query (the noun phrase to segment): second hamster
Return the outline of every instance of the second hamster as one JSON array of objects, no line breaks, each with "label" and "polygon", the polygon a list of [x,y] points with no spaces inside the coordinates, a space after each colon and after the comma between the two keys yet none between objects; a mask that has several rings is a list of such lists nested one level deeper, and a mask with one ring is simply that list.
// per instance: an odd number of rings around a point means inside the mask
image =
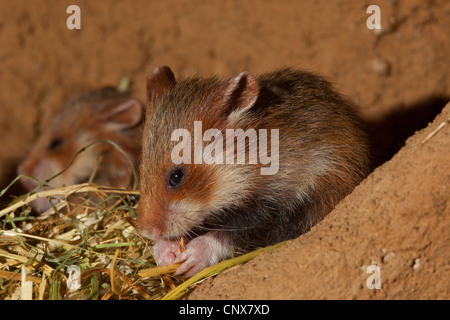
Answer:
[{"label": "second hamster", "polygon": [[[103,142],[94,144],[78,155],[70,166],[75,154],[90,143],[99,139],[108,139],[119,145],[127,154],[135,165],[140,154],[143,108],[141,103],[127,94],[119,92],[114,88],[107,87],[74,96],[54,117],[48,126],[44,129],[24,160],[20,163],[17,173],[35,178],[40,181],[44,181],[66,169],[63,173],[50,181],[47,187],[58,187],[87,182],[97,167],[93,182],[101,185],[123,187],[131,186],[133,182],[132,169],[128,159],[110,143]],[[31,203],[32,207],[38,211],[42,212],[50,208],[50,202],[46,199],[40,198]],[[21,181],[26,190],[32,190],[38,186],[38,182],[23,177]]]}]

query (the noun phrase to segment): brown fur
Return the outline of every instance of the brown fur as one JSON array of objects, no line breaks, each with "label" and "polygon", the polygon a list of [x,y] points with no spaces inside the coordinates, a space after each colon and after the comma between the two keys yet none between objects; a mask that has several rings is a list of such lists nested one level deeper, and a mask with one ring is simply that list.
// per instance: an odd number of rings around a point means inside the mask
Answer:
[{"label": "brown fur", "polygon": [[[118,92],[111,87],[80,94],[71,99],[52,120],[42,133],[35,143],[27,156],[20,165],[18,171],[21,174],[33,177],[43,182],[67,168],[63,173],[49,182],[49,186],[56,187],[86,182],[93,173],[98,161],[100,161],[93,182],[103,185],[128,187],[132,185],[134,180],[130,163],[125,156],[112,145],[106,142],[96,143],[79,154],[71,165],[71,163],[76,153],[92,142],[99,139],[108,139],[119,145],[128,155],[133,163],[136,164],[140,153],[141,141],[142,106],[135,100],[130,98],[127,94]],[[36,187],[37,183],[27,179],[22,179],[23,184],[30,190]],[[59,139],[59,144],[54,144]],[[53,143],[55,147],[51,147]]]},{"label": "brown fur", "polygon": [[[144,129],[141,171],[141,200],[138,213],[141,232],[156,239],[183,236],[192,238],[210,230],[220,230],[224,232],[235,250],[246,251],[298,236],[320,220],[368,174],[369,160],[366,137],[349,103],[332,89],[330,84],[321,78],[307,72],[285,69],[254,78],[244,73],[230,80],[191,78],[176,82],[164,68],[164,75],[155,73],[151,80],[160,84],[158,94],[150,90],[147,108],[147,117]],[[180,187],[173,189],[167,187],[167,175],[175,167],[170,158],[171,150],[178,142],[171,142],[171,134],[175,129],[184,128],[193,133],[193,122],[201,119],[203,133],[210,128],[215,128],[223,131],[225,141],[225,128],[244,129],[279,129],[279,172],[274,175],[261,175],[259,165],[221,165],[193,164],[183,165],[186,171],[186,179]]]}]

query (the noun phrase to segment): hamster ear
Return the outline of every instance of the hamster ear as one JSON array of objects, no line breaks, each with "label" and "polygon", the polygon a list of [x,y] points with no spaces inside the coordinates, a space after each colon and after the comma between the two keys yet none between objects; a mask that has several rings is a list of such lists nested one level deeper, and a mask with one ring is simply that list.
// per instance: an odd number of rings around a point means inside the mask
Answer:
[{"label": "hamster ear", "polygon": [[259,86],[256,80],[247,72],[242,72],[237,76],[228,81],[224,89],[220,92],[218,100],[216,102],[220,108],[224,111],[227,117],[232,113],[239,114],[247,111],[253,107],[259,95]]},{"label": "hamster ear", "polygon": [[146,83],[146,88],[147,92],[146,97],[146,109],[150,108],[156,103],[158,99],[166,93],[169,89],[175,85],[175,77],[171,69],[167,66],[163,65],[156,68],[151,75],[148,76]]},{"label": "hamster ear", "polygon": [[109,130],[114,131],[121,130],[133,127],[140,123],[143,116],[143,109],[141,103],[135,99],[127,99],[127,100],[109,105],[107,108],[103,108],[101,116],[102,119],[105,123]]}]

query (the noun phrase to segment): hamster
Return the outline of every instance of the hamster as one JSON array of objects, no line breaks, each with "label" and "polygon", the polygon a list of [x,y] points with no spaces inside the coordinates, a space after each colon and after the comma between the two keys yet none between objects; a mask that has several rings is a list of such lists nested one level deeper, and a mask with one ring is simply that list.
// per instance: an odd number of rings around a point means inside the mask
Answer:
[{"label": "hamster", "polygon": [[[327,81],[311,73],[288,68],[254,77],[245,71],[225,82],[215,77],[204,79],[197,77],[176,81],[170,68],[161,65],[147,78],[147,97],[140,170],[140,187],[141,197],[138,209],[138,223],[140,234],[155,241],[153,252],[158,265],[181,263],[175,274],[191,276],[203,269],[229,257],[297,237],[307,231],[329,213],[335,205],[358,185],[368,173],[370,163],[367,138],[362,126],[348,101],[335,92]],[[278,129],[278,141],[266,138],[268,154],[277,155],[279,164],[272,174],[263,174],[262,169],[269,167],[260,161],[255,164],[250,163],[250,138],[242,137],[247,154],[245,164],[235,162],[240,147],[235,148],[229,159],[225,154],[235,142],[233,135],[226,141],[226,133],[228,129],[262,132],[257,138],[264,138],[262,128],[275,135]],[[194,161],[201,149],[194,150],[195,141],[184,141],[175,133],[181,128],[203,134],[203,139],[196,141],[204,150],[216,139],[219,145],[222,139],[216,134],[213,140],[207,132],[222,132],[224,148],[215,149],[219,156],[217,162]],[[174,161],[174,155],[180,154],[182,149],[184,162]],[[179,147],[182,141],[187,148]],[[180,238],[185,244],[180,248]],[[230,163],[219,160],[230,159]]]},{"label": "hamster", "polygon": [[[62,171],[66,170],[48,183],[48,188],[72,185],[88,181],[97,167],[93,182],[98,184],[107,186],[124,187],[131,186],[134,181],[131,165],[126,157],[112,145],[106,142],[96,143],[80,153],[71,164],[76,153],[92,142],[99,139],[108,139],[114,142],[124,150],[135,165],[140,154],[142,122],[144,109],[141,103],[127,94],[119,92],[110,86],[102,89],[82,93],[75,96],[55,115],[51,122],[43,131],[25,158],[18,167],[18,174],[29,176],[33,177],[42,182],[54,176]],[[37,211],[44,212],[52,206],[46,198],[39,198],[31,203],[32,207]],[[29,192],[37,187],[39,183],[27,178],[20,178],[22,184]]]}]

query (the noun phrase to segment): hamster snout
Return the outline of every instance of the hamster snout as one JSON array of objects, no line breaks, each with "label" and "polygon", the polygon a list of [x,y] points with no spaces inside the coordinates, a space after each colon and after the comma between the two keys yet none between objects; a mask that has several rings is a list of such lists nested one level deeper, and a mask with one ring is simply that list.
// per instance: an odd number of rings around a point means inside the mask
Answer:
[{"label": "hamster snout", "polygon": [[[190,276],[208,266],[233,255],[294,238],[305,232],[322,219],[365,177],[369,169],[369,157],[366,136],[358,119],[347,100],[336,93],[328,82],[313,74],[288,68],[254,77],[245,71],[226,81],[215,78],[193,78],[177,81],[169,67],[163,66],[156,69],[147,79],[147,98],[140,171],[140,185],[141,199],[138,210],[139,229],[142,234],[155,240],[154,255],[159,264],[182,263],[176,273]],[[268,156],[276,156],[277,168],[270,174],[262,174]],[[262,144],[260,132],[277,133],[277,140],[266,139]],[[181,238],[185,240],[184,252],[179,252],[178,245]],[[227,137],[231,129],[241,135]],[[238,162],[241,151],[245,161]]]},{"label": "hamster snout", "polygon": [[[23,176],[20,181],[27,191],[47,189],[54,187],[66,186],[86,182],[95,174],[92,181],[101,185],[121,187],[131,186],[133,179],[131,165],[128,159],[116,148],[111,144],[104,142],[95,143],[78,154],[81,149],[98,140],[107,139],[117,144],[128,155],[135,166],[140,152],[141,125],[143,116],[143,109],[141,103],[124,93],[119,93],[116,89],[108,87],[80,94],[72,98],[54,117],[50,123],[43,131],[34,144],[26,157],[18,166],[18,174],[35,178],[36,181]],[[34,209],[41,212],[46,211],[51,206],[47,199],[39,199],[31,203]],[[45,184],[45,188],[35,189],[42,183],[51,178],[53,178]]]}]

